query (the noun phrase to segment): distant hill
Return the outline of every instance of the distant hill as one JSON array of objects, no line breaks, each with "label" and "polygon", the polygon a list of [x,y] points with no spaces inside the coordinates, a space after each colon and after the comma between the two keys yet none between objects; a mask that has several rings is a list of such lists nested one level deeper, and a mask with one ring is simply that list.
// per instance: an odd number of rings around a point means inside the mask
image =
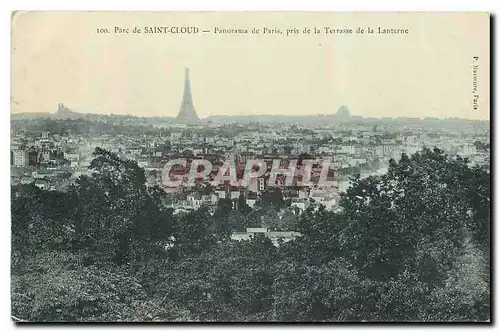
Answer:
[{"label": "distant hill", "polygon": [[11,120],[36,119],[44,118],[59,119],[82,119],[98,121],[117,120],[132,120],[136,121],[140,119],[144,122],[147,122],[153,124],[157,122],[171,122],[176,119],[173,117],[140,117],[128,114],[106,114],[84,113],[74,111],[70,109],[63,104],[59,104],[57,111],[53,113],[45,112],[33,112],[11,113]]},{"label": "distant hill", "polygon": [[54,114],[46,112],[45,112],[25,112],[21,113],[11,113],[11,119],[22,119],[39,118],[43,118],[50,117]]},{"label": "distant hill", "polygon": [[[392,118],[386,117],[378,118],[364,117],[352,115],[351,116],[346,106],[342,106],[336,114],[294,115],[213,115],[202,119],[203,123],[225,124],[232,123],[238,123],[245,124],[258,122],[265,123],[282,123],[308,125],[349,124],[347,123],[358,124],[403,124],[451,127],[467,125],[486,124],[490,122],[486,120],[475,120],[452,118],[448,118],[444,119],[431,117],[425,118],[416,118],[402,117]],[[75,112],[68,108],[63,104],[59,104],[56,113],[40,112],[33,112],[17,113],[11,114],[11,120],[34,119],[44,118],[61,119],[84,119],[94,121],[106,121],[113,120],[129,122],[137,121],[143,124],[157,125],[161,125],[165,123],[175,123],[176,119],[172,117],[155,116],[149,117],[140,117],[132,115],[114,114],[100,114]]]},{"label": "distant hill", "polygon": [[50,118],[57,118],[61,119],[70,118],[74,119],[79,118],[85,117],[88,115],[85,113],[80,113],[72,111],[63,104],[60,103],[56,112],[55,113],[43,112],[31,112],[15,113],[11,113],[11,120],[22,119]]},{"label": "distant hill", "polygon": [[[334,115],[306,115],[302,116],[282,115],[218,115],[214,115],[203,119],[205,121],[210,121],[216,123],[239,122],[243,123],[254,122],[277,123],[295,123],[299,122],[303,123],[304,121],[308,123],[324,123],[324,121],[329,121],[340,120]],[[350,117],[354,120],[362,118],[360,117]]]}]

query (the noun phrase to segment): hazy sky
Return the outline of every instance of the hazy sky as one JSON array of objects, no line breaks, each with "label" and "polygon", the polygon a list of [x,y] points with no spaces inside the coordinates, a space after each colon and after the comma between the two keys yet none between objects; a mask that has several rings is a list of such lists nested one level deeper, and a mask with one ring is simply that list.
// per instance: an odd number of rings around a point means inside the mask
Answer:
[{"label": "hazy sky", "polygon": [[[489,16],[484,13],[421,13],[403,14],[263,12],[259,13],[226,13],[96,12],[27,12],[14,15],[12,22],[12,112],[54,112],[61,101],[70,108],[82,112],[131,114],[141,116],[176,116],[182,99],[184,67],[190,68],[194,104],[200,117],[219,114],[283,114],[294,115],[335,113],[341,105],[346,105],[352,114],[366,116],[454,117],[480,119],[489,119]],[[155,26],[193,26],[213,32],[194,35],[168,34],[97,34],[96,28],[132,28],[141,28]],[[325,35],[324,26],[341,29],[360,27],[366,29],[363,35]],[[366,34],[367,27],[379,28],[397,28],[410,29],[407,35]],[[473,78],[472,65],[478,63],[478,79],[479,109],[473,110]],[[248,35],[213,35],[214,28],[248,28]],[[284,35],[250,35],[251,27],[280,28]],[[302,31],[305,27],[321,29],[321,34],[286,36],[286,29],[296,28]]]}]

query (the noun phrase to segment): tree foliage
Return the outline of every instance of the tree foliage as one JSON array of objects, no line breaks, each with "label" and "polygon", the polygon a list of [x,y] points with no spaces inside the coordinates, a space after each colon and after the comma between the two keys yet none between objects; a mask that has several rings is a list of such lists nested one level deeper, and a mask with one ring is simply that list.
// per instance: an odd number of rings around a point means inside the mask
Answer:
[{"label": "tree foliage", "polygon": [[[181,215],[174,215],[172,209],[164,207],[165,194],[159,187],[147,187],[144,172],[135,162],[121,159],[109,151],[96,149],[90,176],[83,176],[65,192],[41,190],[31,185],[12,186],[12,314],[19,319],[34,321],[425,321],[489,321],[490,174],[482,169],[470,166],[466,159],[448,156],[438,149],[426,149],[411,156],[403,155],[399,162],[391,161],[387,174],[362,179],[358,176],[352,177],[353,185],[341,196],[340,211],[332,212],[322,208],[310,208],[299,216],[285,206],[280,190],[268,191],[250,212],[242,197],[236,205],[229,199],[220,199],[213,211],[206,207]],[[256,236],[247,241],[231,241],[231,234],[249,226],[298,231],[302,235],[277,247],[265,236]]]}]

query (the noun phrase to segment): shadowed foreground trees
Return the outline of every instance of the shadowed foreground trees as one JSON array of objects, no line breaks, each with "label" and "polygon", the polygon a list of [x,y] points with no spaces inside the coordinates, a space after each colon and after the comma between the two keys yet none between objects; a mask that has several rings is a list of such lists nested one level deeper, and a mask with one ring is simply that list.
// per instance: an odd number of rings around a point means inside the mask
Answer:
[{"label": "shadowed foreground trees", "polygon": [[[243,228],[245,215],[226,200],[220,200],[213,216],[205,207],[189,214],[176,216],[161,203],[164,195],[161,188],[146,188],[144,172],[134,161],[124,161],[106,150],[97,149],[91,167],[95,171],[90,177],[82,177],[66,192],[43,191],[33,186],[12,186],[12,315],[19,319],[33,321],[378,321],[483,321],[489,319],[490,280],[489,276],[490,174],[469,165],[465,159],[448,157],[439,150],[424,150],[410,157],[403,155],[398,163],[392,161],[386,175],[361,179],[355,176],[353,186],[342,195],[340,213],[333,213],[321,208],[307,211],[296,220],[290,212],[281,223],[292,224],[303,236],[275,248],[265,236],[239,242],[230,240],[231,232]],[[269,198],[258,213],[272,213],[282,201]]]}]

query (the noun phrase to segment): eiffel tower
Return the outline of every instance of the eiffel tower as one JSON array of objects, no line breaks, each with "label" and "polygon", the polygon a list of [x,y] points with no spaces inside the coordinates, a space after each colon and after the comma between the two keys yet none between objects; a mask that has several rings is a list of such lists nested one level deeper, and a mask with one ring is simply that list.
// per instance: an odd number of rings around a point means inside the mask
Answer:
[{"label": "eiffel tower", "polygon": [[178,122],[185,123],[199,123],[200,121],[196,113],[192,99],[190,84],[189,70],[187,67],[185,70],[185,75],[184,92],[182,101],[178,115],[176,119]]}]

